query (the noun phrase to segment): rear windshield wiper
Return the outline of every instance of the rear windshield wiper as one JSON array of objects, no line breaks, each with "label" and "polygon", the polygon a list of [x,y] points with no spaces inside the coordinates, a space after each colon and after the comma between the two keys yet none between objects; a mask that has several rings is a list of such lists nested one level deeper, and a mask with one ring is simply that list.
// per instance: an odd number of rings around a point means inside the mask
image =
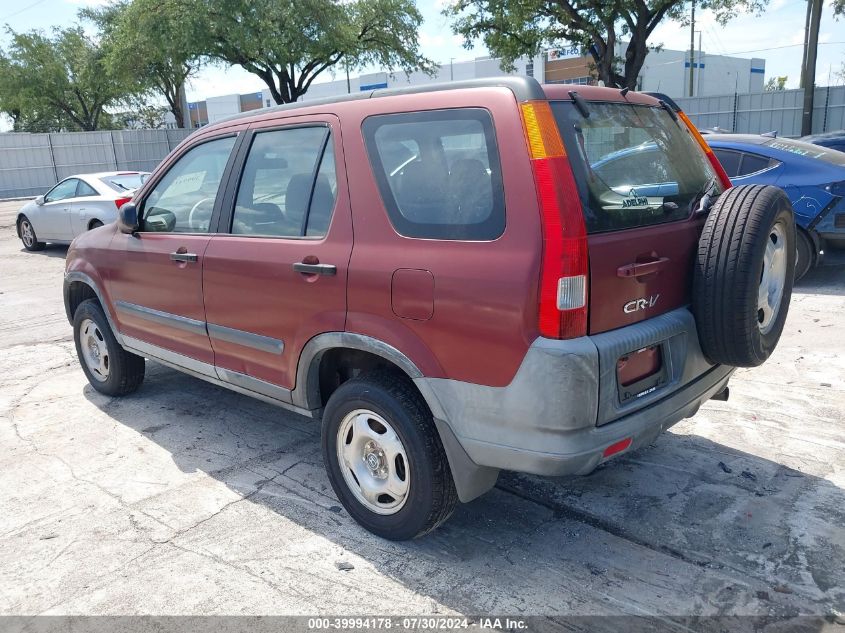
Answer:
[{"label": "rear windshield wiper", "polygon": [[585,118],[589,118],[590,114],[586,101],[581,97],[577,91],[569,91],[569,95],[581,115]]},{"label": "rear windshield wiper", "polygon": [[711,193],[717,182],[717,178],[715,175],[710,177],[710,178],[701,190],[695,196],[694,201],[698,202],[698,206],[695,212],[697,214],[706,213],[712,204],[714,198]]}]

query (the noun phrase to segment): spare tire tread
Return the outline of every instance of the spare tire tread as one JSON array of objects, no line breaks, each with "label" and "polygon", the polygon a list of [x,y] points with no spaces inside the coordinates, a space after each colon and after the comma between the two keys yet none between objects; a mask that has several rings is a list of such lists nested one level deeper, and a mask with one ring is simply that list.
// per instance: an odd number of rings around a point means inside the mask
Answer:
[{"label": "spare tire tread", "polygon": [[[713,206],[700,236],[693,288],[693,306],[703,351],[711,362],[736,366],[757,366],[767,359],[779,338],[791,293],[794,255],[789,256],[789,248],[794,251],[795,235],[789,200],[781,190],[772,186],[746,185],[728,189]],[[773,334],[762,339],[755,317],[760,268],[765,245],[760,242],[772,224],[781,218],[785,208],[790,211],[787,227],[787,242],[789,271],[784,290],[785,303],[781,307]]]}]

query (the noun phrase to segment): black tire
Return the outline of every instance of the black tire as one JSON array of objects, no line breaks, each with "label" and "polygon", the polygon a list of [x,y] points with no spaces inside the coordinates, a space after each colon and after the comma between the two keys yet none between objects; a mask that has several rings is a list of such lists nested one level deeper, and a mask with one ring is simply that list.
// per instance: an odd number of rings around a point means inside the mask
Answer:
[{"label": "black tire", "polygon": [[[772,353],[781,335],[788,310],[793,285],[796,250],[794,217],[790,201],[782,189],[772,186],[745,185],[732,188],[722,194],[710,210],[700,238],[694,274],[692,302],[702,349],[711,362],[740,367],[753,367],[762,364]],[[785,252],[781,251],[785,267],[780,300],[765,327],[761,327],[762,312],[758,305],[758,293],[763,275],[764,256],[769,242],[776,244],[782,239]]]},{"label": "black tire", "polygon": [[[89,299],[82,302],[76,309],[74,316],[74,340],[79,360],[83,370],[90,383],[97,391],[110,396],[122,396],[134,392],[142,384],[145,373],[145,359],[123,349],[114,337],[104,312],[96,299]],[[93,321],[108,351],[108,373],[104,380],[96,375],[89,367],[83,353],[81,332],[82,324],[87,321]]]},{"label": "black tire", "polygon": [[804,277],[816,264],[816,250],[815,245],[811,237],[802,229],[796,227],[796,241],[797,249],[795,271],[795,282]]},{"label": "black tire", "polygon": [[[38,242],[34,227],[29,219],[25,215],[18,218],[18,234],[26,250],[32,252],[40,251],[44,249],[46,245],[44,242]],[[33,238],[29,239],[25,237],[25,226],[28,226]]]},{"label": "black tire", "polygon": [[103,226],[103,222],[99,220],[95,219],[96,220],[92,220],[89,224],[88,230],[92,230],[100,227]]},{"label": "black tire", "polygon": [[[458,499],[448,461],[430,411],[421,396],[405,376],[389,371],[377,370],[343,383],[330,397],[324,412],[322,424],[322,446],[324,461],[330,482],[337,496],[350,515],[367,530],[381,537],[392,540],[405,540],[419,537],[433,530],[447,520],[457,505]],[[389,423],[400,439],[406,453],[409,487],[404,505],[393,514],[379,514],[366,507],[349,487],[341,469],[345,468],[338,456],[338,432],[346,416],[357,409],[366,409],[376,413]]]}]

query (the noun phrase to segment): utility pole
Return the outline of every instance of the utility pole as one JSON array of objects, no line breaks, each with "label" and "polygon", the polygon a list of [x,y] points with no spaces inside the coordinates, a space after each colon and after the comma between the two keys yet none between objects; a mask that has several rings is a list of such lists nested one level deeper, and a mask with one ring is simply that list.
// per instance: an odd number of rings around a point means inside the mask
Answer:
[{"label": "utility pole", "polygon": [[804,95],[802,117],[802,135],[809,135],[812,131],[812,119],[814,103],[815,77],[815,71],[817,56],[818,39],[822,9],[823,9],[823,0],[808,0],[810,13],[810,18],[804,55],[804,67],[802,73]]},{"label": "utility pole", "polygon": [[694,92],[694,77],[695,55],[695,12],[696,0],[692,0],[691,7],[691,16],[690,49],[689,84],[689,96],[692,97]]}]

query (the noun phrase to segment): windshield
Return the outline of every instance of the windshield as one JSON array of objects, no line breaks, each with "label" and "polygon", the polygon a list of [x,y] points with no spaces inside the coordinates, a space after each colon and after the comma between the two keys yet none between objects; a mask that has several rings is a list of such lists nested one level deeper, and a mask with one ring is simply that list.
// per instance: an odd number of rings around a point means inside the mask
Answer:
[{"label": "windshield", "polygon": [[622,103],[588,103],[589,117],[584,117],[571,102],[552,102],[552,108],[579,187],[588,232],[593,233],[639,227],[686,219],[693,213],[705,192],[714,197],[723,191],[709,161],[683,124],[676,122],[664,108]]},{"label": "windshield", "polygon": [[768,147],[811,158],[815,158],[831,164],[845,166],[845,153],[834,149],[820,146],[802,141],[782,138],[774,138],[763,143]]},{"label": "windshield", "polygon": [[146,180],[149,175],[148,173],[128,173],[102,177],[100,180],[112,189],[119,192],[133,190],[139,188]]}]

